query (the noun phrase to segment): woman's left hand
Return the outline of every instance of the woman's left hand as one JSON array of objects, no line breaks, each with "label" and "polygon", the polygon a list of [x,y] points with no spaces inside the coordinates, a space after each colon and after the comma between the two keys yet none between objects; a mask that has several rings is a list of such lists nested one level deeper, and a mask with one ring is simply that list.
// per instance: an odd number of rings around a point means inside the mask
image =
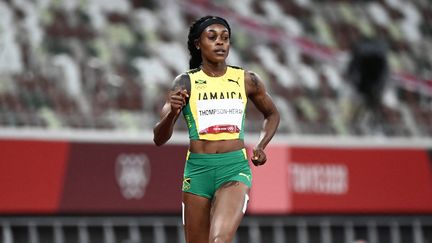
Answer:
[{"label": "woman's left hand", "polygon": [[259,166],[265,164],[267,160],[266,155],[263,149],[261,148],[254,148],[253,151],[253,155],[251,159],[252,163],[256,166]]}]

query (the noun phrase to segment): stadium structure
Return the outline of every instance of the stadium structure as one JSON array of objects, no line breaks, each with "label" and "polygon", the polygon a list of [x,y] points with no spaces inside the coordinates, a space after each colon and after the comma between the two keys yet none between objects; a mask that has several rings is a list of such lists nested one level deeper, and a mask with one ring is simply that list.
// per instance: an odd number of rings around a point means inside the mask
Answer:
[{"label": "stadium structure", "polygon": [[[0,0],[0,243],[184,243],[181,215],[181,182],[188,136],[185,121],[177,122],[173,138],[165,146],[157,147],[152,142],[152,128],[159,118],[159,112],[174,78],[188,69],[187,33],[191,22],[199,16],[216,15],[226,18],[232,26],[232,40],[229,63],[255,72],[261,76],[281,115],[279,131],[266,150],[269,160],[265,166],[253,169],[253,185],[246,215],[237,232],[234,243],[431,243],[432,239],[432,6],[431,0],[238,0],[234,1],[222,0]],[[261,130],[262,118],[253,106],[247,106],[246,139],[249,153]]]}]

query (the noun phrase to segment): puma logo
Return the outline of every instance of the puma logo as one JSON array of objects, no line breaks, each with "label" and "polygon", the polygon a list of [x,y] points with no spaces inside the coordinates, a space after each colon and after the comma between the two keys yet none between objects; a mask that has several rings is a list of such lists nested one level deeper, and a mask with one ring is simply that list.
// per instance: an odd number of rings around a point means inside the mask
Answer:
[{"label": "puma logo", "polygon": [[240,176],[242,176],[246,177],[248,181],[251,181],[250,177],[251,176],[244,173],[239,173]]},{"label": "puma logo", "polygon": [[229,79],[228,78],[228,82],[232,82],[238,84],[236,85],[240,86],[239,81],[239,77],[237,80]]}]

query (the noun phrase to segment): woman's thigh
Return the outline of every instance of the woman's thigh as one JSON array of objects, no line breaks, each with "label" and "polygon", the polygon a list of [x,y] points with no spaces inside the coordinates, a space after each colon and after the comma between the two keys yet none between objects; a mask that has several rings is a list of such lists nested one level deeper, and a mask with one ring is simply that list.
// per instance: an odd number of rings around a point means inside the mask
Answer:
[{"label": "woman's thigh", "polygon": [[210,227],[210,239],[221,239],[230,242],[234,237],[237,229],[242,219],[245,212],[248,199],[249,187],[242,182],[232,181],[224,184],[219,188],[215,194],[211,210]]},{"label": "woman's thigh", "polygon": [[187,192],[183,192],[183,217],[184,227],[185,231],[186,243],[199,243],[208,242],[209,238],[210,220],[210,213],[211,203],[210,199]]}]

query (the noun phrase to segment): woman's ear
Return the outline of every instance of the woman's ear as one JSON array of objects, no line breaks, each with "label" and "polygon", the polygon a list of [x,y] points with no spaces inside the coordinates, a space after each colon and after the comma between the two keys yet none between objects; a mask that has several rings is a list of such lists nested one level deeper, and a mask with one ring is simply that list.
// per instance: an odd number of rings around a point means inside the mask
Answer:
[{"label": "woman's ear", "polygon": [[194,43],[195,43],[195,46],[197,50],[201,50],[200,49],[199,39],[196,39]]}]

